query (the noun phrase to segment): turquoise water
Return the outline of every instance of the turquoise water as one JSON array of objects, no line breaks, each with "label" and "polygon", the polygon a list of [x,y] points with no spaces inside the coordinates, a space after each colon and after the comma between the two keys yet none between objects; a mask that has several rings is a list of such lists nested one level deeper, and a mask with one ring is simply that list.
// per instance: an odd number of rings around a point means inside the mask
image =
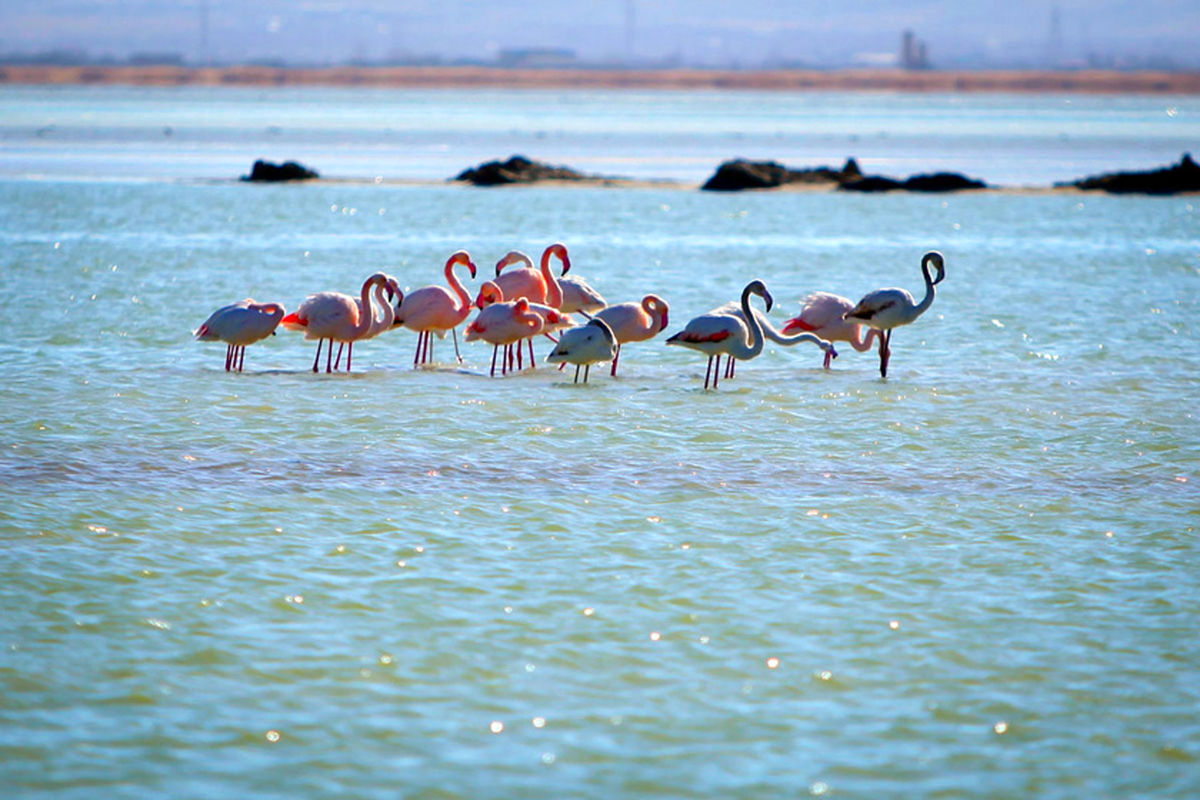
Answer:
[{"label": "turquoise water", "polygon": [[[6,797],[779,797],[1189,797],[1200,782],[1199,548],[1200,446],[1195,409],[1200,268],[1196,199],[1007,193],[942,197],[815,194],[710,195],[682,190],[512,189],[346,184],[269,186],[105,176],[88,181],[13,176],[0,182],[0,349],[7,379],[0,385],[0,787]],[[598,368],[584,386],[547,367],[490,380],[490,348],[466,344],[461,368],[448,341],[435,343],[439,369],[412,371],[413,334],[397,331],[358,346],[352,375],[312,375],[312,345],[287,331],[247,350],[245,374],[223,372],[224,347],[190,341],[190,333],[214,308],[248,295],[294,308],[312,290],[351,290],[379,268],[411,287],[438,281],[445,256],[462,246],[485,268],[514,246],[534,253],[555,239],[569,244],[575,269],[615,303],[655,291],[671,302],[671,333],[761,276],[775,295],[777,325],[815,288],[855,296],[888,284],[920,291],[919,256],[932,247],[946,253],[947,276],[929,313],[894,336],[890,377],[880,380],[875,357],[846,349],[828,373],[815,347],[769,348],[714,392],[703,392],[704,358],[652,341],[627,347],[617,381]]]}]

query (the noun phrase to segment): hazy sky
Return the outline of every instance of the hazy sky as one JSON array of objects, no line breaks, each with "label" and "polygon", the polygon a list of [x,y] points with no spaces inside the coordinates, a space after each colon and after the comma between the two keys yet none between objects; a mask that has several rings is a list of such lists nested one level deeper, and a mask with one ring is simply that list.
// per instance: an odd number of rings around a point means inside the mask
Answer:
[{"label": "hazy sky", "polygon": [[997,65],[1045,60],[1052,49],[1060,60],[1080,59],[1092,52],[1115,58],[1166,56],[1181,64],[1200,65],[1200,3],[1195,0],[1061,0],[1057,2],[974,0],[878,0],[864,4],[834,0],[656,0],[527,0],[520,2],[341,0],[93,0],[0,0],[0,51],[29,53],[52,49],[75,49],[122,58],[137,52],[175,52],[192,61],[203,61],[205,41],[209,57],[219,61],[273,58],[319,62],[435,54],[447,59],[492,59],[501,48],[548,46],[570,48],[585,60],[624,59],[630,46],[635,59],[679,58],[690,63],[759,65],[769,60],[824,64],[868,60],[896,53],[901,31],[909,27],[927,42],[934,64],[945,66],[980,61]]}]

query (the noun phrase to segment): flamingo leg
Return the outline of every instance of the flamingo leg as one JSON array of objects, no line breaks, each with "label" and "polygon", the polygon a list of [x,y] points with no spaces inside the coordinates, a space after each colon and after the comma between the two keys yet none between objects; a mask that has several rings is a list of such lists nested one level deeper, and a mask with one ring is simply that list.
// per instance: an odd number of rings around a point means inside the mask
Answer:
[{"label": "flamingo leg", "polygon": [[532,336],[527,340],[528,342],[529,357],[531,368],[535,368],[536,364],[532,344]]},{"label": "flamingo leg", "polygon": [[615,377],[617,373],[617,369],[620,355],[621,351],[621,346],[619,342],[616,347],[616,352],[612,363],[610,376]]},{"label": "flamingo leg", "polygon": [[349,372],[351,371],[351,362],[352,358],[353,346],[354,342],[352,341],[348,343],[347,356],[347,364],[346,371]]},{"label": "flamingo leg", "polygon": [[734,377],[736,360],[731,356],[727,356],[726,361],[725,379],[731,379]]},{"label": "flamingo leg", "polygon": [[580,367],[577,363],[575,370],[573,383],[578,383]]},{"label": "flamingo leg", "polygon": [[225,371],[230,371],[231,365],[231,359],[232,355],[233,345],[227,345],[227,351],[225,361]]},{"label": "flamingo leg", "polygon": [[[326,373],[328,374],[332,372],[331,366],[332,356],[332,345],[333,339],[328,340],[329,343],[326,349]],[[340,357],[340,351],[339,353],[339,359]]]},{"label": "flamingo leg", "polygon": [[426,341],[425,343],[426,347],[423,363],[427,365],[432,362],[432,331],[426,331]]},{"label": "flamingo leg", "polygon": [[715,355],[716,361],[713,377],[713,381],[712,386],[714,390],[718,388],[721,366],[721,354]]},{"label": "flamingo leg", "polygon": [[517,369],[519,370],[523,369],[523,349],[518,341],[516,351],[517,365]]},{"label": "flamingo leg", "polygon": [[243,371],[245,354],[245,345],[243,345],[238,348],[239,351],[238,356],[238,365],[237,370],[239,373]]},{"label": "flamingo leg", "polygon": [[420,361],[420,353],[421,355],[424,332],[420,331],[418,334],[418,340],[414,354],[413,365],[414,369],[419,365]]},{"label": "flamingo leg", "polygon": [[451,328],[456,357],[459,364],[463,364],[463,359],[461,355],[457,339],[456,328]]},{"label": "flamingo leg", "polygon": [[890,359],[890,343],[891,331],[887,330],[882,332],[880,336],[879,355],[880,353],[880,376],[886,378],[888,363]]},{"label": "flamingo leg", "polygon": [[823,365],[826,370],[830,369],[831,365],[832,357],[830,352],[826,351],[824,356],[824,360]]},{"label": "flamingo leg", "polygon": [[319,370],[319,361],[322,347],[324,340],[322,339],[318,339],[318,347],[314,361],[312,370],[316,374]]},{"label": "flamingo leg", "polygon": [[709,387],[709,384],[712,370],[713,358],[710,354],[708,361],[706,372],[706,376],[705,381],[704,388],[706,391]]},{"label": "flamingo leg", "polygon": [[587,384],[590,373],[590,364],[585,365],[584,378],[584,383]]},{"label": "flamingo leg", "polygon": [[494,345],[492,362],[491,363],[491,367],[490,376],[494,377],[496,365],[497,356],[499,349],[499,345]]}]

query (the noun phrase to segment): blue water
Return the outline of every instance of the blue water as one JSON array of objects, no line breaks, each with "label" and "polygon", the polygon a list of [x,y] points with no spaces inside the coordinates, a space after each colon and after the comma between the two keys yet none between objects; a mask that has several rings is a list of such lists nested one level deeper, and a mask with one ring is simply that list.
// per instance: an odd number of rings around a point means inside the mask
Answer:
[{"label": "blue water", "polygon": [[[184,137],[182,91],[3,89],[5,137],[68,97],[53,136],[3,150],[0,184],[0,430],[0,793],[7,797],[970,797],[1190,797],[1200,783],[1199,569],[1200,445],[1196,415],[1200,270],[1196,200],[1015,191],[947,196],[766,193],[715,196],[687,189],[527,188],[496,190],[372,181],[363,140],[374,118],[359,92],[292,91],[292,101],[338,108],[322,122],[333,145],[295,134],[356,182],[256,187],[219,179],[267,154],[229,130],[240,109],[289,131],[286,102],[276,119],[241,91],[205,93],[215,133],[163,178],[171,144],[126,144],[77,122],[90,114],[107,130],[146,131],[165,118]],[[415,335],[397,331],[358,346],[351,375],[312,375],[312,344],[287,331],[248,349],[245,374],[225,374],[221,345],[191,342],[190,333],[216,307],[249,295],[295,308],[313,290],[353,291],[371,271],[388,270],[409,288],[436,282],[451,251],[465,247],[484,272],[512,247],[535,253],[555,239],[569,245],[574,268],[615,303],[655,291],[671,302],[670,334],[760,276],[775,294],[777,326],[816,288],[853,296],[894,284],[921,294],[919,257],[930,248],[944,252],[948,273],[928,314],[895,334],[889,378],[879,379],[876,357],[847,349],[827,372],[815,347],[768,348],[716,391],[703,392],[704,358],[656,340],[627,347],[617,380],[598,366],[585,386],[544,365],[506,378],[488,378],[489,347],[435,343],[436,369],[411,370]],[[992,174],[1038,183],[1045,152],[1002,137]],[[688,127],[732,125],[706,96],[678,95]],[[754,98],[762,120],[820,98],[766,95]],[[421,177],[425,156],[395,149],[386,177]],[[471,114],[498,117],[529,94],[487,93]],[[413,136],[449,138],[455,158],[471,149],[435,116]],[[523,148],[519,135],[480,133],[490,157]],[[1150,108],[1161,99],[1067,98],[1094,107]],[[917,97],[899,123],[919,133],[931,100]],[[963,127],[1001,100],[961,98]],[[609,119],[606,109],[576,97],[581,117]],[[601,164],[610,151],[566,137]],[[1046,109],[1064,98],[1003,99]],[[1124,126],[1151,125],[1131,110]]]}]

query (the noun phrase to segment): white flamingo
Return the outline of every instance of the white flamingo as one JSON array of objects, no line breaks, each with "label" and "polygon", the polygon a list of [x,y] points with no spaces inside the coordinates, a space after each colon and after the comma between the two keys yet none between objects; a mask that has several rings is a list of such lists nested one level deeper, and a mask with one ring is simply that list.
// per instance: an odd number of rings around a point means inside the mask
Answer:
[{"label": "white flamingo", "polygon": [[574,382],[578,382],[580,365],[585,366],[584,383],[588,382],[591,364],[613,360],[617,353],[617,341],[613,331],[603,319],[593,318],[587,324],[568,329],[563,332],[556,346],[546,359],[548,363],[576,364]]},{"label": "white flamingo", "polygon": [[[891,329],[912,323],[930,307],[936,295],[935,286],[945,278],[944,256],[939,252],[931,251],[922,256],[921,267],[926,287],[926,294],[919,304],[907,290],[900,288],[887,288],[874,291],[864,296],[855,307],[844,315],[844,319],[859,321],[870,328],[881,331],[879,348],[881,377],[886,377],[890,353]],[[937,278],[931,276],[930,265],[937,269]]]},{"label": "white flamingo", "polygon": [[747,284],[742,292],[740,302],[742,317],[727,313],[712,312],[697,317],[688,322],[684,329],[667,340],[667,345],[678,345],[704,353],[709,356],[704,389],[708,389],[711,378],[713,389],[718,387],[718,375],[713,372],[713,362],[716,358],[716,373],[720,372],[720,359],[722,354],[742,360],[747,360],[757,357],[765,346],[761,324],[749,305],[750,294],[756,294],[763,298],[768,312],[773,304],[773,299],[762,281],[756,279]]}]

